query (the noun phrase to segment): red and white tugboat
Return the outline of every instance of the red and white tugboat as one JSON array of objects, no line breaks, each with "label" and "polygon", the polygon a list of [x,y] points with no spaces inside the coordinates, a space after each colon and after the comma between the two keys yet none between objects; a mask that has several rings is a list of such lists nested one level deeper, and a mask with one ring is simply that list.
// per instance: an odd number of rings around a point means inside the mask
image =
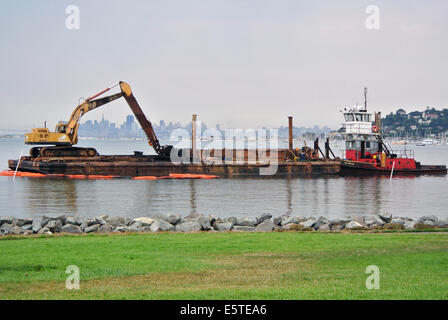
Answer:
[{"label": "red and white tugboat", "polygon": [[365,101],[364,106],[356,106],[352,108],[346,108],[342,111],[345,121],[340,131],[344,135],[346,147],[345,152],[345,158],[342,162],[342,173],[349,174],[353,173],[388,174],[415,174],[419,173],[432,174],[447,174],[447,169],[445,165],[422,165],[414,159],[414,154],[413,150],[404,150],[394,151],[387,147],[382,138],[381,117],[381,113],[372,114],[367,112],[367,88],[364,89]]}]

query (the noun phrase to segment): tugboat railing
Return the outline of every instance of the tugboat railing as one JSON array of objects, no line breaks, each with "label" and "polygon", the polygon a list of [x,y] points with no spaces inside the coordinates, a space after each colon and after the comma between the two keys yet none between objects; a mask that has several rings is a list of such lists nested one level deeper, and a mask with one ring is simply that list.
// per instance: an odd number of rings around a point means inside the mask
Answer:
[{"label": "tugboat railing", "polygon": [[414,159],[414,150],[390,150],[391,154],[396,156],[393,157],[399,158],[403,158]]}]

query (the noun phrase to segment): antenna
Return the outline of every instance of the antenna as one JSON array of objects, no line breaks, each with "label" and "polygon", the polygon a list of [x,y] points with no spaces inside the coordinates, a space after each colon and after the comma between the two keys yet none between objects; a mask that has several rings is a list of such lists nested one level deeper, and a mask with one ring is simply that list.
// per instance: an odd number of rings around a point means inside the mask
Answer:
[{"label": "antenna", "polygon": [[365,100],[364,105],[366,112],[367,110],[367,97],[368,89],[366,86],[364,89],[364,96]]}]

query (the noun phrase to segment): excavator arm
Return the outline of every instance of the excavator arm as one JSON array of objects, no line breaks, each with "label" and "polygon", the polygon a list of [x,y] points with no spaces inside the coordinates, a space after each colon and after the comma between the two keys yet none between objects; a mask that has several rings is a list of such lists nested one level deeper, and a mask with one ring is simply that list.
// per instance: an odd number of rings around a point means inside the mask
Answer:
[{"label": "excavator arm", "polygon": [[168,156],[173,146],[161,146],[150,121],[146,117],[134,96],[133,95],[130,86],[125,82],[120,81],[119,84],[124,97],[139,123],[147,136],[149,145],[153,147],[155,151],[158,155],[163,155]]},{"label": "excavator arm", "polygon": [[77,141],[77,131],[79,126],[79,122],[82,116],[86,113],[123,96],[128,104],[146,135],[150,146],[152,146],[157,154],[167,154],[171,150],[170,146],[161,146],[150,121],[146,117],[134,96],[128,83],[120,81],[119,83],[121,92],[116,94],[94,100],[93,99],[115,87],[113,86],[109,87],[89,98],[75,109],[72,114],[66,128],[65,133],[74,137],[73,141]]}]

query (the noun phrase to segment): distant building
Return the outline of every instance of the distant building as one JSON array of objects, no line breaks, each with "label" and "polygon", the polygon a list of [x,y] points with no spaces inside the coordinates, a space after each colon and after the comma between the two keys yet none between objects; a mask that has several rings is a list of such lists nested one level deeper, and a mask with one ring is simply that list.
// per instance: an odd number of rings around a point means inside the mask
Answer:
[{"label": "distant building", "polygon": [[412,111],[414,112],[410,112],[408,115],[408,119],[420,119],[422,116],[422,112],[417,111]]},{"label": "distant building", "polygon": [[425,111],[424,115],[424,119],[427,120],[431,120],[440,118],[438,117],[440,116],[436,113],[431,112],[433,111]]}]

